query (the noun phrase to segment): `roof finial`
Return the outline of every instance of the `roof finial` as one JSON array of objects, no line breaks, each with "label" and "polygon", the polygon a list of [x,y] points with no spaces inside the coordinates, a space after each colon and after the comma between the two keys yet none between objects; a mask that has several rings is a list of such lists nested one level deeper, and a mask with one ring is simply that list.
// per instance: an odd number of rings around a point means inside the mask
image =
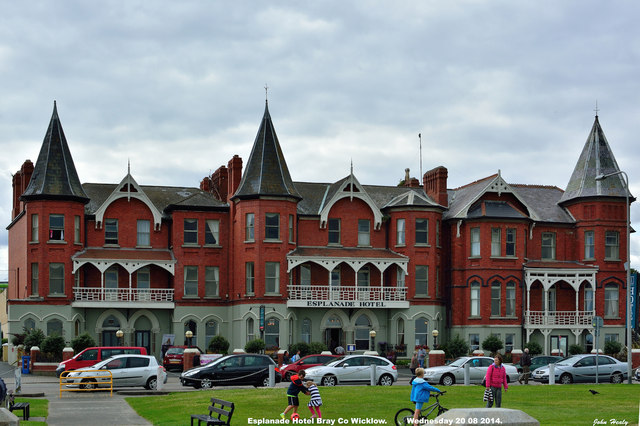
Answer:
[{"label": "roof finial", "polygon": [[594,110],[596,113],[596,119],[598,116],[598,111],[599,113],[597,98],[596,101],[596,106]]},{"label": "roof finial", "polygon": [[268,86],[266,82],[264,87],[265,91],[265,101],[269,102],[268,101]]}]

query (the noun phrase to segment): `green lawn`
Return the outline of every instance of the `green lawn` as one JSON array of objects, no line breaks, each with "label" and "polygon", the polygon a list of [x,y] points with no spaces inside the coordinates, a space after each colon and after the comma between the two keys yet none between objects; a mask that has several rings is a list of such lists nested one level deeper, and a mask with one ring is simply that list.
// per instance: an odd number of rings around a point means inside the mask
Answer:
[{"label": "green lawn", "polygon": [[[30,419],[34,417],[38,417],[45,418],[48,416],[48,405],[49,401],[45,399],[35,398],[26,398],[16,397],[15,400],[16,403],[21,402],[30,402]],[[32,421],[22,421],[22,412],[20,411],[13,412],[19,417],[21,425],[36,426],[46,426],[46,422]]]},{"label": "green lawn", "polygon": [[[595,420],[604,420],[608,423],[613,419],[632,425],[638,425],[640,398],[640,385],[632,385],[590,384],[592,385],[515,386],[503,394],[503,407],[522,410],[538,420],[541,425],[593,425]],[[286,388],[259,388],[255,389],[227,389],[171,394],[166,396],[126,398],[127,402],[142,416],[156,425],[171,425],[188,424],[191,414],[206,414],[210,399],[214,394],[217,398],[232,401],[237,405],[231,423],[238,425],[249,424],[250,419],[280,419],[279,414],[286,406]],[[351,419],[381,419],[392,425],[396,410],[409,406],[410,386],[375,387],[363,386],[341,386],[331,388],[319,387],[323,400],[322,413],[324,419],[342,419],[343,424],[358,424]],[[439,400],[445,408],[483,407],[483,388],[476,386],[454,386],[444,388],[448,393]],[[310,413],[306,405],[309,397],[301,396],[301,418],[310,418]],[[588,389],[596,389],[600,394],[592,395]]]}]

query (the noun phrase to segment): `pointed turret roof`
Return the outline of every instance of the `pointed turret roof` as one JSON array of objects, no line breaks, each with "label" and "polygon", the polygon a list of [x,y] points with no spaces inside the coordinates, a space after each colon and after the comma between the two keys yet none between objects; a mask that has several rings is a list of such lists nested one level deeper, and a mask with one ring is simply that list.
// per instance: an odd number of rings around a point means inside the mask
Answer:
[{"label": "pointed turret roof", "polygon": [[268,108],[268,103],[266,101],[264,115],[253,146],[252,150],[239,186],[232,199],[238,198],[242,199],[255,198],[262,196],[277,196],[301,198],[293,183],[273,125]]},{"label": "pointed turret roof", "polygon": [[34,170],[27,188],[20,198],[24,200],[51,199],[57,199],[81,201],[87,203],[89,199],[82,187],[58,116],[56,103],[54,100],[54,109]]},{"label": "pointed turret roof", "polygon": [[586,197],[626,197],[625,183],[620,175],[612,176],[604,181],[597,181],[595,177],[621,171],[609,145],[596,115],[593,126],[564,193],[558,203],[561,204],[576,199]]}]

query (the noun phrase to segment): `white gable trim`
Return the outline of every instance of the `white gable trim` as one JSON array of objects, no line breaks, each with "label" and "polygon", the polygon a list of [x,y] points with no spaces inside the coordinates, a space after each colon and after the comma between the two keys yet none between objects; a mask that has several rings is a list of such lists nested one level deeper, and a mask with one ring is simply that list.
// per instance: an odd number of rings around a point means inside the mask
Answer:
[{"label": "white gable trim", "polygon": [[[119,199],[126,198],[128,202],[132,198],[139,200],[149,208],[154,218],[154,230],[160,230],[162,218],[162,214],[158,210],[132,176],[128,173],[101,206],[96,210],[95,217],[96,229],[101,229],[105,213],[110,204]],[[127,186],[127,191],[120,191],[126,184]],[[130,191],[131,187],[135,188],[135,191]]]},{"label": "white gable trim", "polygon": [[[352,198],[357,198],[365,202],[370,208],[374,216],[374,230],[380,230],[383,216],[381,211],[378,208],[369,195],[358,181],[353,174],[351,174],[345,181],[341,183],[338,190],[323,208],[320,213],[320,228],[323,229],[327,227],[328,215],[333,205],[345,198],[354,199]],[[358,191],[352,191],[355,186]]]}]

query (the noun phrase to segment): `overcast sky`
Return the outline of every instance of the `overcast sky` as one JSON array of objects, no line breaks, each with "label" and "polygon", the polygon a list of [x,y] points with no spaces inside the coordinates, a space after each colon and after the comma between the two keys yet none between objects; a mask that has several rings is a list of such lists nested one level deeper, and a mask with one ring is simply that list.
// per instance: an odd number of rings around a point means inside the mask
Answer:
[{"label": "overcast sky", "polygon": [[[352,160],[355,174],[362,184],[397,185],[407,167],[416,178],[420,170],[418,133],[422,134],[423,172],[442,164],[448,168],[450,189],[501,171],[506,182],[566,186],[593,123],[597,101],[600,121],[620,168],[630,174],[631,194],[640,195],[639,149],[640,121],[640,3],[635,1],[397,1],[235,2],[193,1],[57,1],[3,2],[0,17],[0,201],[0,280],[7,277],[7,226],[11,219],[11,177],[26,159],[36,160],[55,101],[81,182],[117,183],[125,176],[130,158],[132,175],[142,185],[198,186],[201,179],[237,154],[247,161],[264,109],[265,83],[268,87],[269,108],[293,181],[335,182],[348,174]],[[639,268],[640,237],[633,236],[632,266]],[[633,204],[632,221],[640,219],[640,203]]]}]

